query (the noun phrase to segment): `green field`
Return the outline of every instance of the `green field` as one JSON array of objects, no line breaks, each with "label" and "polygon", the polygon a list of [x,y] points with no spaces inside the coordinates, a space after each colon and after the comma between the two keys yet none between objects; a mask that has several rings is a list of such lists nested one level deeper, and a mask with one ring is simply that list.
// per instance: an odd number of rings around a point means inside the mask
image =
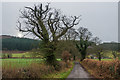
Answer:
[{"label": "green field", "polygon": [[[10,53],[2,53],[4,54],[8,55],[6,54],[12,54],[12,57],[17,57],[17,59],[10,58],[6,59],[1,59],[2,61],[2,65],[3,67],[7,66],[14,67],[23,67],[31,65],[33,63],[40,63],[44,61],[43,58],[42,60],[42,56],[38,56],[36,57],[41,57],[41,58],[34,58],[26,59],[27,57],[33,57],[32,53],[31,55],[30,52],[26,52],[24,53],[12,53],[14,54]],[[61,61],[61,59],[56,59],[59,61]],[[24,59],[23,57],[24,55]],[[2,57],[2,54],[1,55]],[[1,64],[0,63],[0,65],[1,65]],[[25,57],[26,57],[26,58],[25,58]]]},{"label": "green field", "polygon": [[27,53],[20,53],[12,54],[12,57],[20,57],[24,56],[27,57],[32,57],[28,54],[30,53],[25,52]]},{"label": "green field", "polygon": [[32,55],[28,52],[24,52],[26,53],[0,53],[0,57],[2,57],[3,54],[7,55],[8,54],[12,54],[12,57],[24,57],[22,56],[27,57],[32,57]]},{"label": "green field", "polygon": [[[2,64],[0,64],[1,65],[3,66],[1,67],[16,67],[18,68],[21,67],[19,68],[24,67],[31,65],[33,63],[39,63],[43,62],[43,59],[35,58],[25,59],[25,56],[27,58],[28,57],[32,57],[32,55],[28,52],[24,52],[26,53],[14,53],[13,52],[12,57],[17,57],[17,59],[10,58],[6,59],[2,59]],[[7,55],[8,54],[12,54],[10,53],[2,53]],[[2,55],[1,54],[1,56],[2,56]],[[23,59],[23,57],[24,57],[24,58]]]},{"label": "green field", "polygon": [[2,59],[2,67],[25,67],[31,65],[33,63],[39,63],[43,60],[41,59]]},{"label": "green field", "polygon": [[[26,53],[14,53],[13,52],[12,57],[17,57],[20,59],[11,59],[13,58],[9,59],[11,58],[6,59],[2,59],[2,67],[17,67],[17,68],[21,67],[25,67],[31,65],[33,63],[39,63],[43,62],[43,61],[42,57],[40,60],[39,58],[35,59],[36,58],[32,59],[27,59],[23,58],[22,60],[23,55],[25,57],[32,57],[32,55],[28,52],[24,52]],[[109,61],[113,59],[111,59],[102,59],[102,61]],[[59,61],[61,61],[61,59],[56,59]],[[11,54],[9,53],[5,53],[6,54]],[[99,59],[95,59],[93,60],[97,60]],[[1,64],[0,63],[0,65],[1,65]],[[3,54],[4,54],[4,53],[3,53]]]},{"label": "green field", "polygon": [[[33,63],[39,63],[43,62],[43,59],[2,59],[2,64],[0,64],[1,65],[3,66],[1,67],[25,67],[31,65]],[[56,59],[59,61],[61,61],[61,59]]]},{"label": "green field", "polygon": [[[103,61],[110,61],[114,59],[112,59],[100,59]],[[95,60],[100,60],[98,59],[92,59]]]}]

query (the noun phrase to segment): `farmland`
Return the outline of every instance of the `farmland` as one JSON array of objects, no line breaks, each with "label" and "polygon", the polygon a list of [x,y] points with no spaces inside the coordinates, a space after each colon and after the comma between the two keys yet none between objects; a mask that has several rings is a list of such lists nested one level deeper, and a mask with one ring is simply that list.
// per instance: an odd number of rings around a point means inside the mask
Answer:
[{"label": "farmland", "polygon": [[[2,59],[2,66],[5,67],[5,66],[10,67],[19,67],[17,68],[29,66],[33,63],[40,63],[44,61],[45,60],[41,58],[43,57],[39,58],[41,57],[37,58],[33,58],[31,54],[29,52],[19,53],[13,53],[13,54],[10,52],[6,52],[8,53],[2,53],[5,54],[12,54],[12,57],[14,58],[10,58]],[[111,61],[114,59],[101,59],[103,61]],[[94,59],[92,60],[97,60],[98,62],[99,59]],[[61,59],[56,59],[59,61],[61,61]],[[2,56],[1,55],[1,57],[2,57]],[[24,56],[24,57],[23,58],[23,56]]]},{"label": "farmland", "polygon": [[3,53],[2,52],[0,56],[2,57],[2,55],[6,54],[4,55],[11,54],[13,58],[14,57],[20,58],[24,56],[25,57],[30,57],[32,56],[28,53],[30,52],[25,52],[21,53],[17,52],[19,53],[10,53],[13,51],[7,51]]},{"label": "farmland", "polygon": [[[28,72],[30,76],[34,76],[34,77],[36,76],[42,78],[40,77],[45,78],[63,78],[67,77],[70,73],[73,67],[73,63],[72,61],[70,65],[69,63],[70,67],[69,68],[65,68],[66,64],[67,63],[61,62],[61,59],[57,59],[57,61],[59,61],[61,63],[62,67],[61,66],[62,70],[59,72],[57,72],[54,70],[55,69],[49,66],[44,64],[44,62],[45,64],[44,59],[38,58],[34,58],[28,54],[30,53],[28,52],[24,52],[26,53],[12,53],[14,54],[10,53],[2,53],[5,54],[12,54],[12,57],[18,57],[16,58],[10,58],[2,59],[2,64],[0,64],[1,67],[2,65],[3,72],[3,76],[6,77],[17,78],[15,77],[20,78],[21,75],[23,77],[29,77],[26,75]],[[32,74],[31,75],[31,72],[28,71],[26,73],[24,76],[21,72],[20,76],[18,76],[17,76],[19,73],[15,71],[25,72],[20,70],[22,69],[23,70],[28,70],[33,71],[32,73],[34,73]],[[21,58],[22,55],[24,55],[28,57]],[[43,72],[38,72],[38,71],[42,71]],[[36,74],[37,74],[37,75],[33,75],[35,73]],[[35,66],[36,68],[36,69],[34,68]],[[7,71],[8,73],[5,72]],[[50,74],[51,72],[51,76]],[[40,74],[39,76],[38,74]],[[9,71],[11,72],[8,72]],[[15,75],[12,75],[13,74]],[[46,76],[47,75],[49,76]]]},{"label": "farmland", "polygon": [[[33,63],[39,63],[44,62],[44,59],[40,58],[41,57],[35,58],[34,58],[28,53],[30,52],[26,52],[24,53],[12,53],[14,54],[10,53],[2,53],[5,54],[12,54],[12,57],[10,58],[2,59],[2,66],[5,67],[5,66],[10,67],[19,67],[17,68],[29,66]],[[61,59],[56,59],[59,61],[61,61]],[[24,54],[24,58],[23,56]]]},{"label": "farmland", "polygon": [[[68,68],[65,68],[65,64],[66,65],[63,61],[61,65],[62,65],[62,70],[63,71],[57,72],[57,76],[55,71],[54,73],[55,70],[51,67],[44,64],[44,62],[45,64],[44,59],[40,58],[34,58],[28,53],[30,52],[18,53],[13,53],[13,54],[10,52],[6,52],[8,53],[2,53],[5,54],[12,54],[12,56],[13,57],[9,58],[2,59],[2,64],[0,64],[1,67],[2,65],[3,73],[4,78],[6,75],[6,77],[17,78],[15,77],[19,78],[20,76],[19,77],[15,76],[19,74],[18,72],[15,71],[18,71],[22,69],[22,70],[26,69],[24,70],[28,70],[31,69],[29,70],[31,71],[32,68],[34,70],[33,73],[41,74],[42,74],[44,75],[40,75],[38,76],[36,77],[41,77],[45,78],[49,77],[47,78],[54,78],[52,77],[49,75],[50,76],[45,76],[46,74],[48,75],[49,73],[48,71],[51,69],[53,72],[53,74],[50,70],[50,72],[53,77],[54,74],[54,77],[58,78],[63,77],[61,78],[67,77],[67,76],[71,71],[73,67],[73,65],[71,61],[72,66]],[[44,70],[44,72],[38,72],[38,70],[36,71],[37,70],[33,67],[35,67],[40,70]],[[5,71],[8,71],[6,72],[10,71],[9,75],[7,76]],[[36,76],[32,74],[29,72],[26,73],[30,73],[30,75],[32,76]],[[61,62],[61,59],[57,59],[57,61]],[[22,56],[24,55],[27,56],[23,58]],[[19,75],[24,76],[22,73]],[[64,71],[64,67],[65,69],[67,71]],[[16,74],[15,75],[11,75],[13,74],[15,73]],[[20,72],[24,72],[25,71],[20,71]],[[13,71],[14,73],[12,73]],[[25,77],[27,77],[26,75]],[[42,69],[39,69],[40,68]]]},{"label": "farmland", "polygon": [[[114,9],[112,3],[108,4],[104,3],[93,3],[95,4],[84,3],[85,6],[83,6],[83,3],[72,3],[72,5],[68,3],[49,3],[41,3],[43,2],[37,3],[38,2],[28,4],[28,3],[23,4],[19,3],[13,3],[7,4],[9,3],[2,3],[3,13],[2,19],[4,29],[1,29],[3,34],[0,35],[0,41],[2,41],[0,45],[0,61],[2,61],[0,68],[2,68],[2,76],[3,80],[5,79],[14,78],[14,79],[18,78],[18,80],[22,78],[28,79],[45,78],[49,79],[52,78],[68,78],[67,80],[74,78],[77,79],[81,79],[98,78],[107,80],[111,79],[120,80],[120,45],[119,41],[115,39],[115,34],[113,30],[118,28],[114,28],[116,23],[117,17],[113,14],[116,14],[114,10],[117,10],[118,4],[114,3]],[[66,9],[67,11],[69,14],[66,13]],[[18,31],[15,31],[15,27],[16,29]],[[107,30],[108,28],[109,26],[109,30]],[[112,11],[112,16],[111,14]]]},{"label": "farmland", "polygon": [[[15,53],[16,52],[8,51],[3,51],[4,53],[2,54],[12,54],[12,56],[13,57],[9,58],[2,59],[2,63],[1,65],[4,72],[3,71],[3,76],[6,77],[11,77],[13,78],[18,77],[18,78],[21,76],[16,76],[19,74],[23,77],[28,77],[27,73],[28,74],[31,76],[35,77],[36,75],[31,74],[31,71],[31,69],[35,71],[32,71],[32,73],[41,74],[41,75],[42,76],[38,76],[36,77],[47,78],[65,78],[70,74],[72,70],[74,65],[72,65],[65,63],[59,58],[56,60],[59,61],[61,63],[62,67],[61,66],[62,70],[60,71],[56,71],[51,67],[44,64],[45,62],[43,61],[45,61],[42,55],[41,56],[39,55],[41,57],[33,57],[34,55],[30,53],[34,51],[29,52],[31,51],[19,53],[19,51]],[[107,53],[103,56],[109,55],[107,54],[111,55],[111,59],[105,58],[107,59],[101,59],[102,63],[98,60],[100,59],[93,59],[87,60],[80,62],[88,72],[92,75],[97,78],[103,78],[103,77],[105,78],[106,76],[100,76],[101,73],[101,75],[106,74],[107,76],[108,78],[112,78],[116,76],[112,74],[111,73],[110,71],[115,71],[115,69],[113,69],[112,65],[113,63],[111,62],[113,62],[117,63],[116,62],[114,58],[111,53],[111,51],[107,51]],[[103,73],[98,70],[98,72],[93,72],[100,66],[98,65],[102,65],[104,68],[101,69],[106,69],[106,68],[107,64],[111,65],[107,67],[111,70],[108,72],[103,72]],[[9,75],[10,74],[14,74],[11,72],[13,72],[16,74],[14,75],[10,75],[6,76],[5,74],[7,73],[4,71],[10,71]],[[19,71],[24,73],[25,75],[18,73],[15,71]],[[67,69],[66,66],[65,68],[66,64],[70,66]],[[39,72],[37,71],[41,71],[43,72],[46,71],[43,74]],[[43,71],[37,67],[41,67],[43,70],[45,70]],[[27,71],[25,70],[30,70],[30,71],[25,72],[23,70]],[[91,68],[93,65],[95,69]],[[50,69],[52,69],[53,72],[52,73]],[[94,66],[94,62],[95,64],[97,66]],[[34,67],[35,65],[36,69],[34,69]],[[73,61],[70,62],[73,63]],[[96,73],[100,72],[99,73],[99,74]],[[77,61],[79,61],[78,59]],[[1,56],[2,58],[2,55]]]},{"label": "farmland", "polygon": [[17,68],[29,66],[33,63],[39,63],[43,60],[41,59],[2,59],[2,67],[7,67],[5,66],[10,67],[19,67]]}]

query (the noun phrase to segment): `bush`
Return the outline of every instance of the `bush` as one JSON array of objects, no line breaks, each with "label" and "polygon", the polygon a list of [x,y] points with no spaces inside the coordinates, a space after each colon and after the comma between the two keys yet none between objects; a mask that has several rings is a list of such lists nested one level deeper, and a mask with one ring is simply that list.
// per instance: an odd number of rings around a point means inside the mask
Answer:
[{"label": "bush", "polygon": [[99,61],[90,59],[86,59],[84,60],[83,60],[81,64],[87,68],[89,70],[93,72],[91,72],[92,74],[93,75],[98,78],[120,78],[120,61],[118,59],[110,61]]},{"label": "bush", "polygon": [[7,57],[5,53],[2,53],[2,58],[6,58]]},{"label": "bush", "polygon": [[61,67],[61,71],[62,70],[66,67],[66,63],[64,61],[60,61],[59,63]]},{"label": "bush", "polygon": [[21,58],[25,58],[27,56],[23,55],[22,54]]},{"label": "bush", "polygon": [[70,58],[71,54],[67,51],[63,51],[62,56],[62,58],[66,63],[69,59],[70,61]]}]

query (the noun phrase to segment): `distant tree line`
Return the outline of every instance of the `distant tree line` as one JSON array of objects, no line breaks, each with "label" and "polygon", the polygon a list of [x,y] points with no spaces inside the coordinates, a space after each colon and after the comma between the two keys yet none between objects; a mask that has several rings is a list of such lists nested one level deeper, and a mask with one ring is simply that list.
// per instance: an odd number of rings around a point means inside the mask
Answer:
[{"label": "distant tree line", "polygon": [[12,37],[10,38],[3,38],[2,41],[2,50],[13,50],[26,51],[34,49],[32,48],[37,48],[39,43],[40,43],[40,41],[31,39],[24,38]]},{"label": "distant tree line", "polygon": [[111,42],[109,43],[103,43],[101,46],[105,48],[106,50],[119,51],[120,51],[120,43],[115,42]]}]

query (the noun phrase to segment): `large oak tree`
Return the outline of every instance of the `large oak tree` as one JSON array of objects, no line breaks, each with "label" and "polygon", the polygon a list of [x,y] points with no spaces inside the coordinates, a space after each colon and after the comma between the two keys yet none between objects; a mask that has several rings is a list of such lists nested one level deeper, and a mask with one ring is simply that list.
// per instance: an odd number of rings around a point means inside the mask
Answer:
[{"label": "large oak tree", "polygon": [[[54,65],[55,66],[57,64],[56,59],[54,53],[59,38],[63,36],[68,30],[78,24],[79,24],[79,16],[75,16],[67,17],[66,15],[62,15],[60,11],[61,10],[53,9],[55,8],[50,8],[49,3],[47,5],[43,6],[43,4],[35,5],[32,7],[24,7],[26,8],[22,11],[21,12],[21,17],[20,15],[21,22],[19,19],[18,23],[18,27],[19,31],[29,33],[31,33],[36,36],[42,41],[43,41],[45,50],[46,50],[45,55],[46,61],[50,64]],[[22,26],[22,22],[24,22],[25,25],[23,25]]]}]

